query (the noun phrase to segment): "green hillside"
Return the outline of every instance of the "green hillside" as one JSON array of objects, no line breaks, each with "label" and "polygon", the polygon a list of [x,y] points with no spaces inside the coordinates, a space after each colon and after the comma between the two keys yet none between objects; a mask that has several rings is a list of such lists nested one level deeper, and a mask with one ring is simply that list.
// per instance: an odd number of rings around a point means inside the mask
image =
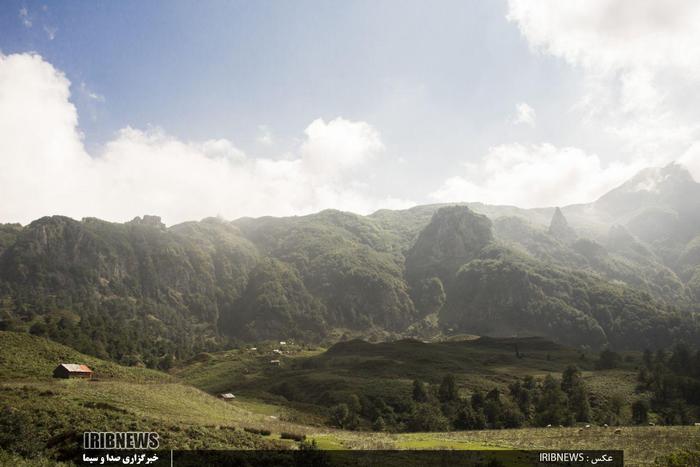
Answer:
[{"label": "green hillside", "polygon": [[144,368],[123,366],[78,352],[70,347],[42,338],[22,333],[0,331],[0,381],[51,380],[53,371],[59,363],[77,363],[86,364],[95,372],[96,378],[107,380],[112,379],[140,383],[160,382],[164,383],[172,382],[173,378],[164,373]]},{"label": "green hillside", "polygon": [[[146,216],[121,224],[90,218],[79,221],[59,216],[41,218],[26,226],[0,225],[0,330],[27,332],[57,341],[99,358],[164,370],[199,353],[223,350],[248,341],[297,339],[308,343],[329,344],[344,336],[381,340],[443,338],[463,333],[508,337],[539,335],[592,350],[612,345],[617,350],[667,347],[676,342],[692,343],[700,340],[698,298],[700,278],[697,249],[700,221],[693,204],[699,186],[682,167],[671,166],[647,171],[592,204],[528,210],[477,203],[421,206],[401,211],[383,210],[368,216],[329,210],[297,217],[226,220],[210,219],[167,227],[156,216]],[[658,184],[659,193],[635,190],[643,181]],[[676,220],[658,220],[661,211]]]},{"label": "green hillside", "polygon": [[[627,459],[643,465],[652,465],[658,456],[660,466],[665,464],[664,456],[678,449],[694,450],[697,440],[695,427],[662,427],[640,426],[635,419],[635,405],[652,403],[647,421],[660,425],[680,415],[669,405],[664,405],[654,389],[641,389],[639,381],[640,368],[646,368],[645,356],[637,351],[615,356],[609,363],[602,354],[581,352],[541,338],[471,338],[430,343],[413,340],[377,343],[354,340],[339,343],[324,351],[291,344],[259,343],[252,347],[198,356],[173,370],[175,376],[209,392],[232,391],[244,402],[287,420],[328,427],[312,429],[315,438],[323,448],[433,448],[464,449],[509,447],[536,448],[557,448],[593,446],[625,448]],[[551,422],[537,416],[540,407],[535,402],[550,375],[558,383],[571,365],[579,367],[590,411],[586,421]],[[488,401],[491,394],[499,394],[501,409],[524,415],[520,422],[531,428],[521,429],[448,431],[455,428],[440,418],[463,401],[473,399],[478,393]],[[446,374],[454,376],[457,400],[446,404],[438,402]],[[415,401],[415,381],[421,382],[435,411],[426,411],[426,403]],[[526,385],[535,382],[534,400],[512,398],[515,391]],[[700,415],[697,407],[686,406],[687,422]],[[682,354],[676,352],[663,358],[672,367]],[[574,428],[536,428],[560,424],[573,423]],[[432,420],[425,425],[413,425],[416,414],[421,421]],[[605,425],[624,425],[616,434]],[[282,359],[279,367],[268,364],[271,358]],[[673,376],[669,373],[664,385],[669,391]],[[406,433],[417,429],[431,429],[432,433]],[[331,428],[339,426],[353,431],[341,431]],[[349,412],[337,412],[344,404]],[[485,419],[488,428],[492,426],[488,415]],[[592,424],[595,428],[585,429],[585,424]],[[380,428],[375,421],[382,419]]]},{"label": "green hillside", "polygon": [[[636,393],[636,367],[642,359],[640,354],[628,354],[625,363],[613,370],[595,371],[598,356],[570,349],[540,338],[482,338],[469,340],[428,343],[410,340],[373,344],[359,340],[338,343],[323,353],[285,346],[282,356],[272,352],[272,346],[258,346],[254,352],[248,349],[211,354],[197,358],[174,370],[174,375],[208,392],[230,391],[247,398],[253,398],[294,411],[300,420],[300,413],[307,413],[306,421],[318,421],[333,426],[333,408],[339,404],[355,405],[358,417],[356,428],[373,429],[372,423],[380,414],[390,431],[404,431],[415,407],[412,398],[413,383],[417,380],[436,390],[446,375],[453,375],[460,397],[469,397],[478,391],[485,394],[494,389],[507,396],[512,384],[528,378],[544,379],[548,375],[559,376],[570,365],[575,364],[582,370],[587,385],[597,403],[593,408],[601,424],[610,420],[606,405],[613,396],[625,398],[628,411],[633,401],[646,395]],[[280,367],[269,365],[270,358],[281,358]]]},{"label": "green hillside", "polygon": [[[190,449],[201,447],[212,449],[249,448],[285,448],[289,443],[262,436],[243,432],[243,426],[265,426],[265,416],[254,414],[244,408],[224,402],[191,386],[183,384],[171,376],[152,370],[122,366],[84,355],[65,346],[37,337],[11,332],[0,332],[0,404],[4,413],[0,420],[0,464],[3,451],[14,453],[22,457],[71,458],[78,452],[84,431],[157,431],[160,435],[161,448]],[[88,364],[95,372],[93,380],[51,378],[51,372],[57,364],[65,361]],[[282,424],[277,427],[277,433],[286,426]]]},{"label": "green hillside", "polygon": [[[531,374],[539,378],[550,372],[559,373],[572,358],[582,362],[580,353],[540,339],[487,339],[426,344],[410,340],[380,344],[352,341],[334,346],[326,352],[287,342],[280,368],[269,368],[270,353],[280,345],[261,343],[255,351],[248,348],[198,356],[169,375],[139,368],[125,367],[83,355],[63,345],[21,333],[0,332],[0,404],[4,413],[0,420],[0,465],[56,465],[56,460],[78,455],[82,431],[158,431],[163,449],[284,449],[297,447],[297,442],[279,439],[282,432],[303,434],[323,449],[556,449],[624,449],[627,460],[635,465],[665,465],[667,456],[676,451],[692,452],[697,443],[697,427],[624,427],[613,435],[612,428],[534,428],[495,430],[405,433],[350,431],[327,426],[327,418],[320,416],[319,405],[290,401],[273,392],[277,385],[304,383],[303,390],[319,391],[307,382],[312,381],[340,395],[345,390],[373,392],[395,379],[402,392],[410,391],[411,377],[420,377],[432,386],[446,370],[456,372],[460,396],[491,385],[503,387],[515,379]],[[601,404],[617,391],[627,395],[625,407],[635,398],[632,368],[640,357],[630,353],[620,369],[584,372],[584,380]],[[97,381],[58,380],[47,377],[57,358],[90,365],[96,371]],[[240,384],[237,400],[229,404],[212,395],[222,386],[230,390]],[[244,428],[271,431],[270,435],[249,433]],[[206,387],[211,395],[187,384]],[[593,363],[595,355],[585,357]]]}]

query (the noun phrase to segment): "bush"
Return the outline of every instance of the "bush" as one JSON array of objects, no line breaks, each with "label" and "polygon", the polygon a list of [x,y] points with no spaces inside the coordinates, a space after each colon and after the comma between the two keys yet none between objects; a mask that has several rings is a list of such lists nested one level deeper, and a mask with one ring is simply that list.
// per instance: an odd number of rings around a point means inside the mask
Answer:
[{"label": "bush", "polygon": [[449,422],[443,415],[438,407],[428,403],[423,404],[417,404],[410,416],[408,422],[408,430],[416,432],[428,432],[447,431],[449,428]]},{"label": "bush", "polygon": [[306,435],[302,434],[298,434],[286,432],[282,432],[280,436],[281,439],[289,439],[300,442],[304,441],[306,439]]},{"label": "bush", "polygon": [[644,424],[648,422],[649,403],[644,400],[636,400],[632,405],[632,418],[635,424]]},{"label": "bush", "polygon": [[700,449],[696,450],[681,450],[662,458],[656,459],[656,465],[663,465],[669,467],[683,467],[693,465],[700,465]]},{"label": "bush", "polygon": [[598,361],[596,363],[596,369],[600,370],[613,369],[618,367],[622,361],[621,356],[617,353],[609,349],[604,349],[600,354]]},{"label": "bush", "polygon": [[244,427],[244,431],[248,432],[249,433],[255,434],[263,436],[267,436],[271,435],[271,431],[266,429],[260,429],[248,427]]}]

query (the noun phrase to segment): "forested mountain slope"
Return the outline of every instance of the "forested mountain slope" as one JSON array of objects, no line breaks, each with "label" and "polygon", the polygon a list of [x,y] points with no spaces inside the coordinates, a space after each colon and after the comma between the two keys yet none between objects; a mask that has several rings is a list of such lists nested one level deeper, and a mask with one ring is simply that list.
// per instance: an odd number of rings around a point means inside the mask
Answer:
[{"label": "forested mountain slope", "polygon": [[421,206],[401,211],[384,210],[365,216],[330,210],[302,217],[245,219],[229,222],[214,218],[167,227],[157,217],[147,216],[122,224],[88,218],[80,221],[58,216],[41,218],[26,226],[0,224],[0,328],[44,335],[88,353],[126,363],[168,368],[173,360],[231,345],[233,341],[295,338],[307,341],[336,340],[344,335],[378,339],[401,336],[426,337],[462,332],[505,336],[541,335],[567,343],[595,347],[610,345],[621,348],[668,346],[673,340],[697,340],[700,291],[700,187],[682,167],[674,165],[659,169],[649,169],[592,204],[531,210],[475,203]]}]

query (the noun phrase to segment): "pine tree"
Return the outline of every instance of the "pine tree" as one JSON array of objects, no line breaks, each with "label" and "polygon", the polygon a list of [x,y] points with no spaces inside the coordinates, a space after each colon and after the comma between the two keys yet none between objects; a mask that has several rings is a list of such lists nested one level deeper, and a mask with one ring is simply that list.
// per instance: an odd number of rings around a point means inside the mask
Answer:
[{"label": "pine tree", "polygon": [[577,367],[573,365],[571,365],[566,368],[562,374],[561,389],[566,393],[570,395],[573,388],[581,383],[581,374]]},{"label": "pine tree", "polygon": [[462,430],[479,430],[485,428],[485,418],[482,412],[474,410],[469,403],[462,403],[458,409],[456,418],[454,424],[455,429]]},{"label": "pine tree", "polygon": [[383,432],[381,431],[386,431],[386,424],[383,417],[382,416],[378,416],[373,423],[372,427],[374,431]]},{"label": "pine tree", "polygon": [[424,383],[418,380],[413,380],[413,388],[412,397],[414,401],[420,403],[424,403],[428,401],[428,395]]},{"label": "pine tree", "polygon": [[443,379],[441,384],[439,388],[438,395],[439,400],[444,403],[457,401],[459,398],[455,377],[451,374],[447,374]]},{"label": "pine tree", "polygon": [[340,428],[344,428],[350,412],[347,404],[342,403],[338,404],[331,409],[331,419],[334,424]]},{"label": "pine tree", "polygon": [[580,383],[572,389],[569,399],[569,406],[572,413],[576,420],[580,422],[586,422],[590,421],[591,414],[591,410],[588,398],[588,394],[584,386]]},{"label": "pine tree", "polygon": [[643,400],[636,400],[632,405],[632,418],[635,424],[643,424],[647,423],[648,419],[649,403]]},{"label": "pine tree", "polygon": [[568,409],[567,396],[561,389],[560,384],[551,375],[547,375],[542,385],[542,392],[537,405],[537,411],[535,419],[537,425],[544,426],[549,424],[554,425],[570,425],[572,422],[572,417]]}]

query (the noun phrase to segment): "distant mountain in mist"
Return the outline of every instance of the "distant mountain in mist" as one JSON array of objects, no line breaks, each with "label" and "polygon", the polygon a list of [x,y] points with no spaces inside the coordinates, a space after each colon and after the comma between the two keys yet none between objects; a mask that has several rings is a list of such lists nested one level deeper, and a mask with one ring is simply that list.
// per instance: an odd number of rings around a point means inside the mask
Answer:
[{"label": "distant mountain in mist", "polygon": [[656,347],[700,339],[700,186],[682,166],[675,165],[645,170],[591,204],[535,209],[469,203],[422,206],[400,211],[382,210],[366,217],[332,210],[302,217],[242,219],[231,222],[212,219],[166,227],[153,215],[119,225],[91,218],[78,221],[58,216],[41,218],[24,227],[13,224],[0,225],[0,328],[42,334],[85,352],[131,364],[160,365],[164,361],[248,340],[293,338],[309,341],[336,340],[346,336],[382,339],[402,336],[425,337],[463,333],[508,336],[541,335],[565,343],[598,348],[608,345],[618,348]]}]

